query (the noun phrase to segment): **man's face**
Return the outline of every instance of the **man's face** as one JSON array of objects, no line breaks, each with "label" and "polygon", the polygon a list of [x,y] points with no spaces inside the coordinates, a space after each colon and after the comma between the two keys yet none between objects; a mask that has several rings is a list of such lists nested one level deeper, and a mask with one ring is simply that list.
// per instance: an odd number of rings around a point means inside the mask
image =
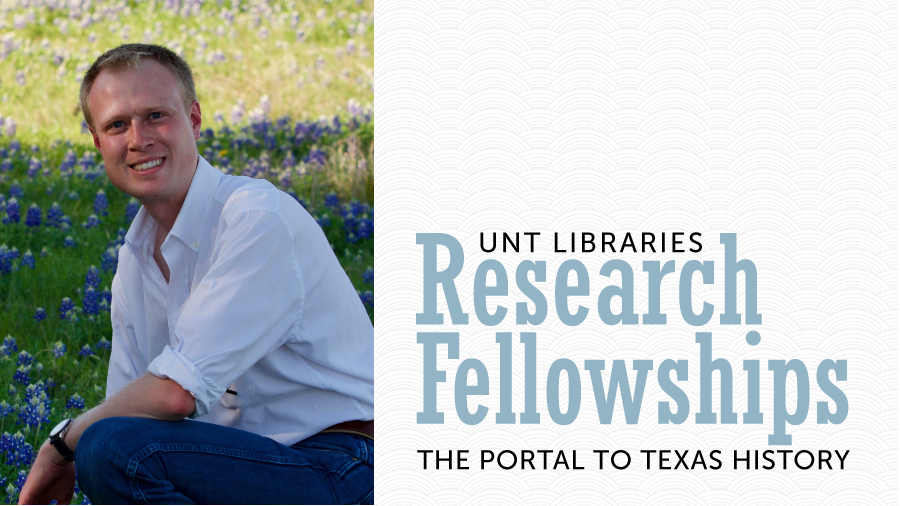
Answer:
[{"label": "man's face", "polygon": [[137,70],[102,71],[94,81],[89,97],[89,104],[94,124],[91,131],[95,145],[102,155],[108,176],[113,185],[144,203],[169,203],[180,206],[188,189],[198,162],[196,142],[200,135],[201,115],[199,103],[194,101],[187,112],[174,74],[154,59],[143,59]]}]

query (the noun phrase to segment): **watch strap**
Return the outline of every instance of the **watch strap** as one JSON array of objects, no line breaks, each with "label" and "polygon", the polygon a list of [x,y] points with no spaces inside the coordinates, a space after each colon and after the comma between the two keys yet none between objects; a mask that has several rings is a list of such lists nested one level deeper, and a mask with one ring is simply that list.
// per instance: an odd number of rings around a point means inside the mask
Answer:
[{"label": "watch strap", "polygon": [[61,455],[68,462],[73,462],[75,458],[75,454],[66,444],[63,438],[67,432],[73,420],[71,418],[64,428],[56,435],[49,438],[50,443]]}]

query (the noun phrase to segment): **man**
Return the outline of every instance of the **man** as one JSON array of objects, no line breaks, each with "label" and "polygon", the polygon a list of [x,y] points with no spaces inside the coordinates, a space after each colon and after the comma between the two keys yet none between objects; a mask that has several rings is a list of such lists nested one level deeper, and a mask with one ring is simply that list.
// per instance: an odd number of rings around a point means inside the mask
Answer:
[{"label": "man", "polygon": [[113,339],[105,403],[51,431],[51,439],[41,447],[21,494],[20,503],[68,502],[72,496],[77,465],[79,485],[94,503],[293,503],[371,503],[373,498],[373,329],[364,308],[319,227],[296,201],[263,180],[225,176],[198,155],[195,141],[200,136],[201,114],[189,66],[173,52],[156,45],[126,44],[101,55],[87,72],[81,87],[81,106],[111,183],[143,204],[127,235],[112,288]]}]

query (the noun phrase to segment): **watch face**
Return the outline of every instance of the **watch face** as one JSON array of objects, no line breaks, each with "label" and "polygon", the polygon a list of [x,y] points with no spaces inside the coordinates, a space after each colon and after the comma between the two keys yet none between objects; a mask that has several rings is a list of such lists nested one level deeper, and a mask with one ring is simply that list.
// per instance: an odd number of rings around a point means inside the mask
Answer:
[{"label": "watch face", "polygon": [[50,437],[52,437],[58,434],[66,425],[70,420],[71,419],[66,419],[59,423],[50,433]]}]

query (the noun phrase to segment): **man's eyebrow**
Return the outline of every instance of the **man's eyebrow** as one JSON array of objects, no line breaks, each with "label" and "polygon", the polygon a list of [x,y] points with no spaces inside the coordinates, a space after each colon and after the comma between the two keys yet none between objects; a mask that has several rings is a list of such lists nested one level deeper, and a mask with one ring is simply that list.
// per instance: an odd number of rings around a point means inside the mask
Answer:
[{"label": "man's eyebrow", "polygon": [[[139,110],[139,115],[144,116],[153,112],[161,111],[170,112],[172,108],[166,105],[157,105],[145,107]],[[99,123],[105,128],[108,128],[112,124],[125,118],[129,117],[129,115],[125,113],[115,114]]]}]

